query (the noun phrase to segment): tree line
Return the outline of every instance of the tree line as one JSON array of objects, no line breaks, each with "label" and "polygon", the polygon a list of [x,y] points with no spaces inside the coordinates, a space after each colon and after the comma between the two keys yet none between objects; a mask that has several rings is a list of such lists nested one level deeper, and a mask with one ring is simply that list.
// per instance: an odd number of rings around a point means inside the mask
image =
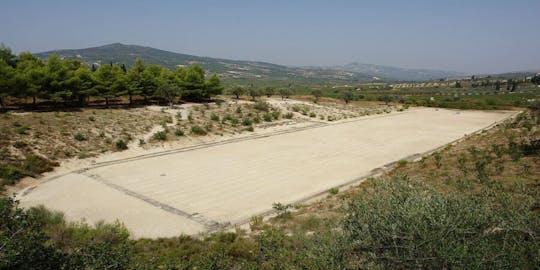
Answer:
[{"label": "tree line", "polygon": [[134,65],[128,68],[123,65],[113,63],[89,66],[80,60],[62,59],[57,55],[53,54],[45,61],[28,52],[21,53],[17,56],[8,48],[1,44],[0,49],[0,106],[4,108],[7,98],[32,100],[32,104],[36,104],[37,100],[51,101],[57,103],[68,103],[83,106],[87,105],[91,97],[104,100],[106,105],[109,105],[110,100],[117,97],[128,97],[130,106],[135,96],[142,97],[145,102],[151,99],[164,100],[171,104],[177,98],[181,96],[183,100],[200,101],[209,99],[213,96],[221,94],[223,87],[217,74],[212,74],[206,78],[204,68],[197,64],[186,67],[181,67],[171,70],[159,65],[148,65],[137,59]]}]

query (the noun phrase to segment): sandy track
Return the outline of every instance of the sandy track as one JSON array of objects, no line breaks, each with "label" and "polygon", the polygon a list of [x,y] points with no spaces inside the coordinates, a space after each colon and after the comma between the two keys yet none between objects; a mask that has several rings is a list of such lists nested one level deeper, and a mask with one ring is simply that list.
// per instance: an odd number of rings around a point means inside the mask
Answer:
[{"label": "sandy track", "polygon": [[64,211],[69,219],[76,220],[84,217],[91,223],[101,219],[111,221],[117,218],[126,224],[135,237],[169,236],[181,233],[191,234],[211,228],[218,224],[234,223],[245,220],[255,214],[269,210],[274,202],[290,203],[305,198],[366,175],[373,169],[414,154],[425,152],[455,140],[509,116],[509,112],[452,111],[421,108],[388,115],[362,118],[358,120],[311,127],[277,134],[208,145],[101,164],[78,174],[68,174],[42,184],[20,196],[21,204],[27,206],[43,204],[53,209]]}]

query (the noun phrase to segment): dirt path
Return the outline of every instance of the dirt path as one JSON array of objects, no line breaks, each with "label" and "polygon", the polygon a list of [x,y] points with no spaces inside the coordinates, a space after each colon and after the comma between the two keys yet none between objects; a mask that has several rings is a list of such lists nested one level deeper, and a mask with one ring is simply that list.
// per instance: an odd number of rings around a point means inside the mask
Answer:
[{"label": "dirt path", "polygon": [[[333,187],[345,184],[391,162],[439,147],[485,127],[509,116],[511,112],[493,112],[438,110],[427,108],[419,108],[399,113],[380,115],[335,123],[313,123],[292,129],[231,139],[118,159],[104,160],[84,169],[58,176],[23,193],[19,197],[23,206],[43,204],[51,208],[63,211],[70,220],[85,218],[92,223],[100,220],[113,221],[117,218],[125,223],[135,237],[173,236],[182,233],[190,234],[242,222],[254,215],[267,212],[274,202],[290,203],[312,197]],[[85,185],[93,185],[89,190]]]}]

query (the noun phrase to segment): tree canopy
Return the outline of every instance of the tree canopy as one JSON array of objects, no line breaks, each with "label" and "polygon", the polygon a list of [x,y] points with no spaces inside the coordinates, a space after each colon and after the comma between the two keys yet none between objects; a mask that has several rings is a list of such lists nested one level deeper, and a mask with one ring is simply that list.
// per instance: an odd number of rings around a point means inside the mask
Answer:
[{"label": "tree canopy", "polygon": [[145,65],[140,59],[136,60],[134,65],[128,68],[123,64],[88,64],[78,60],[64,59],[54,54],[45,61],[27,52],[23,52],[17,56],[8,48],[1,44],[0,49],[0,106],[5,106],[6,99],[21,100],[31,99],[33,104],[36,105],[36,100],[63,103],[77,104],[82,107],[91,98],[102,100],[108,105],[111,99],[123,96],[129,97],[129,104],[133,104],[133,96],[140,96],[146,101],[150,99],[164,100],[171,103],[179,96],[191,101],[204,101],[222,93],[223,89],[220,79],[216,74],[207,75],[205,69],[197,64],[172,70],[158,65]]}]

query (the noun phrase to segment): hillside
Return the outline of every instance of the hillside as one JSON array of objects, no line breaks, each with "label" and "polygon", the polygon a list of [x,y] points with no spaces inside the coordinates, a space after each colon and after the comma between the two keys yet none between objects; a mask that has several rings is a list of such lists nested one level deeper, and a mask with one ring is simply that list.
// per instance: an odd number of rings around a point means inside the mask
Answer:
[{"label": "hillside", "polygon": [[360,73],[381,78],[385,78],[388,80],[411,81],[423,81],[451,77],[457,77],[467,75],[464,73],[438,70],[418,69],[411,69],[378,65],[369,64],[353,62],[345,65],[327,67],[331,69]]},{"label": "hillside", "polygon": [[134,45],[127,45],[119,43],[104,45],[104,46],[81,49],[57,50],[39,53],[35,55],[44,59],[54,53],[62,57],[67,58],[79,59],[89,64],[95,63],[99,64],[112,62],[125,64],[129,66],[133,64],[136,58],[141,58],[145,63],[162,65],[172,69],[178,66],[183,66],[195,63],[199,63],[210,72],[215,72],[226,81],[261,80],[304,82],[327,80],[333,81],[362,82],[368,82],[373,80],[372,76],[356,72],[316,68],[317,69],[288,67],[264,62],[230,60],[196,56],[161,50],[149,47]]}]

